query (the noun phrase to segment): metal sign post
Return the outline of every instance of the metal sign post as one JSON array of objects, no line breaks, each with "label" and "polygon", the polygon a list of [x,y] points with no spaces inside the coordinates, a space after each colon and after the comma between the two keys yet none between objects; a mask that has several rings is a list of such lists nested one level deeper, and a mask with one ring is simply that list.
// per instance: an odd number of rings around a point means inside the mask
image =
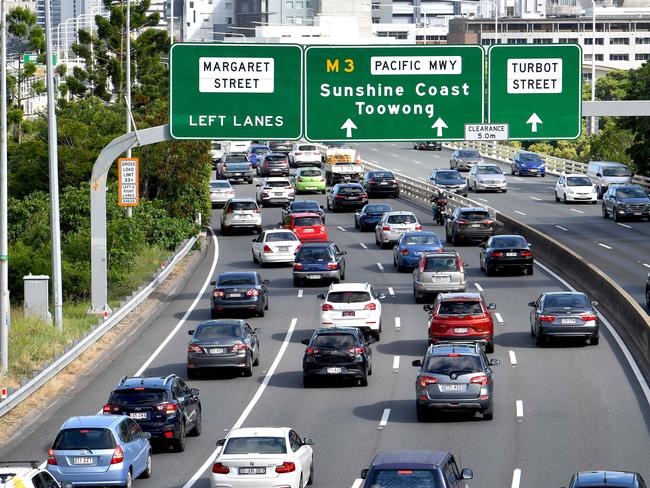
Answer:
[{"label": "metal sign post", "polygon": [[6,0],[0,0],[0,78],[0,203],[0,358],[0,371],[4,373],[8,371],[8,349],[10,317],[10,306],[8,284],[8,182],[7,177],[8,165],[7,142],[7,91],[6,26]]}]

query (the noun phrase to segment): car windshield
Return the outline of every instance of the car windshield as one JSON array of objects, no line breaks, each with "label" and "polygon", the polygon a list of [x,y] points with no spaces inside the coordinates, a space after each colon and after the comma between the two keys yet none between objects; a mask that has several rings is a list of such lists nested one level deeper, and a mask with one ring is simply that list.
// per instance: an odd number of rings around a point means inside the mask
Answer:
[{"label": "car windshield", "polygon": [[459,150],[458,155],[462,158],[477,158],[477,159],[481,157],[479,152],[475,150]]},{"label": "car windshield", "polygon": [[287,180],[278,180],[274,181],[268,181],[265,183],[265,187],[276,188],[283,187],[287,187],[291,186],[290,182]]},{"label": "car windshield", "polygon": [[318,203],[314,201],[298,201],[292,203],[290,207],[292,211],[304,211],[309,210],[309,211],[313,210],[320,211],[321,209]]},{"label": "car windshield", "polygon": [[269,149],[265,147],[255,147],[251,149],[251,151],[252,153],[257,155],[264,154],[269,152]]},{"label": "car windshield", "polygon": [[329,261],[331,258],[329,250],[325,248],[305,248],[303,247],[300,251],[297,257],[297,261]]},{"label": "car windshield", "polygon": [[210,184],[211,189],[229,189],[233,187],[228,182],[224,181],[211,181]]},{"label": "car windshield", "polygon": [[439,485],[432,470],[392,469],[384,469],[375,471],[374,478],[370,487],[373,488],[437,488]]},{"label": "car windshield", "polygon": [[387,222],[391,224],[407,224],[416,223],[417,221],[414,215],[404,214],[398,215],[391,215],[387,217]]},{"label": "car windshield", "polygon": [[581,176],[579,177],[568,177],[567,180],[567,186],[592,186],[591,180],[590,179],[586,177]]},{"label": "car windshield", "polygon": [[339,187],[338,190],[338,194],[347,195],[355,195],[363,193],[363,189],[359,187]]},{"label": "car windshield", "polygon": [[221,143],[215,142],[213,142],[212,145],[212,150],[221,150],[222,148],[222,147]]},{"label": "car windshield", "polygon": [[220,277],[217,283],[217,286],[231,286],[246,285],[250,285],[255,286],[255,280],[253,276],[241,275],[237,275],[235,276],[228,276]]},{"label": "car windshield", "polygon": [[267,155],[269,156],[265,156],[265,161],[275,162],[279,162],[286,161],[286,157],[283,155]]},{"label": "car windshield", "polygon": [[617,190],[617,198],[647,198],[647,194],[643,189],[639,188],[629,187],[631,188],[622,188]]},{"label": "car windshield", "polygon": [[298,151],[315,151],[317,150],[316,146],[312,145],[301,145],[298,147]]},{"label": "car windshield", "polygon": [[286,454],[286,444],[284,439],[280,437],[233,437],[228,440],[223,450],[223,454]]},{"label": "car windshield", "polygon": [[520,158],[519,159],[524,162],[535,162],[539,163],[543,162],[542,158],[537,154],[529,154],[523,153],[525,154],[520,154]]},{"label": "car windshield", "polygon": [[194,339],[201,341],[209,341],[224,338],[238,338],[242,337],[242,332],[240,324],[234,323],[227,323],[225,324],[203,324],[199,326],[194,335]]},{"label": "car windshield", "polygon": [[102,428],[76,428],[74,429],[66,429],[60,432],[53,445],[53,449],[58,450],[69,450],[88,449],[92,450],[115,449],[115,440],[110,430]]},{"label": "car windshield", "polygon": [[528,245],[526,241],[523,237],[498,237],[500,238],[492,239],[489,247],[497,249],[511,248],[524,249],[528,249]]},{"label": "car windshield", "polygon": [[404,245],[441,245],[439,238],[434,234],[427,234],[423,233],[419,235],[409,235],[404,237],[403,242]]},{"label": "car windshield", "polygon": [[374,172],[369,175],[373,178],[381,178],[394,179],[394,175],[390,172],[384,171],[386,172]]},{"label": "car windshield", "polygon": [[453,372],[465,371],[469,373],[482,371],[482,367],[480,359],[476,356],[472,355],[459,355],[457,356],[433,356],[427,361],[425,371],[431,373],[444,375],[448,375]]},{"label": "car windshield", "polygon": [[340,348],[345,348],[354,347],[356,343],[355,337],[351,334],[346,333],[344,334],[328,334],[318,335],[313,338],[311,344],[312,347],[324,347],[326,346]]},{"label": "car windshield", "polygon": [[272,233],[268,233],[266,236],[265,242],[271,242],[292,241],[298,241],[297,237],[291,232],[274,232]]},{"label": "car windshield", "polygon": [[458,269],[458,258],[451,256],[429,256],[425,258],[424,269],[425,272],[434,272],[457,271]]},{"label": "car windshield", "polygon": [[358,291],[338,291],[334,292],[330,292],[327,296],[327,301],[333,303],[358,303],[370,301],[370,295],[368,292]]},{"label": "car windshield", "polygon": [[378,214],[376,213],[383,213],[391,211],[391,209],[390,205],[386,204],[384,205],[370,205],[366,206],[365,211],[365,212],[369,214],[372,213]]},{"label": "car windshield", "polygon": [[297,226],[307,226],[322,225],[322,221],[320,217],[315,216],[313,217],[299,217],[295,218],[294,225]]},{"label": "car windshield", "polygon": [[487,211],[462,211],[459,216],[460,219],[465,219],[471,221],[481,221],[486,220],[491,218],[490,215]]},{"label": "car windshield", "polygon": [[226,163],[240,163],[247,162],[247,159],[245,155],[238,155],[234,154],[236,155],[229,155],[225,158]]},{"label": "car windshield", "polygon": [[146,388],[141,389],[126,389],[113,391],[110,396],[108,403],[112,405],[120,406],[133,405],[156,404],[165,402],[167,398],[167,393],[165,389]]},{"label": "car windshield", "polygon": [[477,172],[479,174],[503,174],[499,166],[479,166]]},{"label": "car windshield", "polygon": [[236,202],[231,201],[229,207],[228,205],[228,209],[230,209],[234,211],[249,210],[258,210],[258,206],[255,202],[241,201],[234,201]]},{"label": "car windshield", "polygon": [[543,306],[545,310],[556,309],[579,309],[583,310],[590,309],[591,305],[588,299],[583,295],[572,294],[570,295],[550,295],[545,297]]},{"label": "car windshield", "polygon": [[456,171],[438,171],[435,175],[435,179],[444,181],[451,180],[457,180],[462,179],[462,176]]},{"label": "car windshield", "polygon": [[299,177],[317,177],[322,176],[322,171],[317,169],[304,169],[306,170],[301,170],[299,174]]},{"label": "car windshield", "polygon": [[618,177],[626,177],[630,176],[629,169],[625,167],[607,167],[603,169],[603,176]]},{"label": "car windshield", "polygon": [[438,312],[439,315],[474,315],[483,314],[483,309],[480,301],[467,300],[465,301],[441,301]]}]

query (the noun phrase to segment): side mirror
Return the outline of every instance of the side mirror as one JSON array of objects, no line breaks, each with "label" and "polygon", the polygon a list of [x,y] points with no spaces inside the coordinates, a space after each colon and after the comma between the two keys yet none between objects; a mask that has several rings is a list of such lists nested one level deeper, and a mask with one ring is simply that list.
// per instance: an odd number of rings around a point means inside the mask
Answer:
[{"label": "side mirror", "polygon": [[194,329],[190,329],[189,331],[188,329],[188,335],[192,336],[193,335],[195,331]]},{"label": "side mirror", "polygon": [[597,305],[598,307],[599,302],[594,300],[594,301],[591,302],[592,306],[596,307]]},{"label": "side mirror", "polygon": [[217,281],[214,280],[210,281],[210,285],[213,286],[217,285],[216,284],[216,282]]},{"label": "side mirror", "polygon": [[225,443],[225,439],[219,439],[218,441],[217,439],[216,446],[223,446]]},{"label": "side mirror", "polygon": [[492,366],[499,366],[501,362],[500,361],[499,359],[494,358],[489,361],[489,365]]},{"label": "side mirror", "polygon": [[325,300],[325,295],[323,294],[318,294],[316,297],[316,298],[321,300]]},{"label": "side mirror", "polygon": [[261,328],[257,327],[259,328],[254,328],[253,331],[256,335],[257,334],[261,332]]},{"label": "side mirror", "polygon": [[473,472],[472,470],[468,468],[464,468],[461,472],[461,478],[465,480],[469,480],[473,479]]},{"label": "side mirror", "polygon": [[491,310],[495,310],[497,308],[496,304],[492,303],[491,302],[488,306],[488,309]]},{"label": "side mirror", "polygon": [[310,341],[309,339],[304,339],[300,341],[301,343],[301,344],[305,345],[309,345]]},{"label": "side mirror", "polygon": [[528,302],[527,306],[528,305],[530,307],[535,307],[535,302],[534,301]]},{"label": "side mirror", "polygon": [[142,435],[143,433],[143,438],[144,438],[148,440],[152,438],[151,433],[147,432],[143,432]]},{"label": "side mirror", "polygon": [[270,285],[270,280],[266,279],[264,279],[263,282],[264,285]]},{"label": "side mirror", "polygon": [[597,173],[596,176],[598,177],[602,177],[602,174],[601,173]]},{"label": "side mirror", "polygon": [[487,243],[486,242],[482,242],[480,243],[479,243],[478,247],[485,249],[487,247]]},{"label": "side mirror", "polygon": [[379,293],[378,295],[378,299],[381,300],[385,299],[386,295],[383,293]]},{"label": "side mirror", "polygon": [[346,255],[348,254],[347,251],[342,251],[338,254],[342,255]]},{"label": "side mirror", "polygon": [[428,304],[426,305],[424,305],[423,308],[424,311],[429,312],[432,310],[432,305]]},{"label": "side mirror", "polygon": [[252,238],[251,242],[256,242],[257,240],[257,238],[253,239]]},{"label": "side mirror", "polygon": [[60,484],[61,488],[73,488],[73,484],[70,482],[65,482],[65,481]]},{"label": "side mirror", "polygon": [[360,473],[360,477],[363,479],[366,479],[369,471],[368,469],[362,469]]},{"label": "side mirror", "polygon": [[421,367],[422,365],[422,361],[418,359],[419,360],[413,360],[412,362],[412,366],[417,367]]},{"label": "side mirror", "polygon": [[303,443],[305,445],[314,445],[315,443],[313,439],[309,438],[304,438]]},{"label": "side mirror", "polygon": [[463,262],[463,266],[466,267],[470,266],[469,265],[468,262]]},{"label": "side mirror", "polygon": [[200,392],[198,388],[191,388],[191,394],[194,396],[198,396]]},{"label": "side mirror", "polygon": [[373,336],[371,336],[367,338],[366,341],[367,344],[372,344],[377,342],[376,338]]},{"label": "side mirror", "polygon": [[529,248],[533,247],[531,243],[527,243],[527,244]]}]

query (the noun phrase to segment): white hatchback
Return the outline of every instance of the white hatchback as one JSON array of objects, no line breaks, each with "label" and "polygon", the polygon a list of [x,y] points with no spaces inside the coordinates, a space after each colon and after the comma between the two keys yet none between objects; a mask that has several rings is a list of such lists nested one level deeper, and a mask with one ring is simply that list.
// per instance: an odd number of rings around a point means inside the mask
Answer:
[{"label": "white hatchback", "polygon": [[295,189],[292,184],[287,178],[279,177],[269,177],[261,180],[256,186],[256,200],[260,205],[276,203],[287,203],[295,200]]},{"label": "white hatchback", "polygon": [[293,145],[291,152],[288,154],[289,163],[292,167],[307,166],[316,166],[320,167],[322,163],[322,156],[318,147],[310,143],[297,143]]},{"label": "white hatchback", "polygon": [[252,242],[252,254],[253,262],[263,265],[267,263],[293,263],[295,258],[295,254],[301,245],[301,241],[298,238],[291,230],[283,229],[265,230],[256,238]]},{"label": "white hatchback", "polygon": [[412,212],[402,211],[393,211],[384,214],[381,221],[375,226],[375,241],[378,246],[385,248],[395,244],[399,239],[403,233],[411,231],[422,231],[422,226],[418,221],[416,217]]},{"label": "white hatchback", "polygon": [[344,284],[331,284],[327,294],[322,294],[317,297],[322,300],[320,321],[323,328],[347,327],[356,327],[364,332],[373,334],[379,341],[382,328],[381,319],[382,306],[380,301],[386,296],[382,293],[377,294],[369,283],[348,283]]},{"label": "white hatchback", "polygon": [[582,201],[597,204],[597,192],[596,188],[592,182],[587,176],[579,174],[562,174],[557,181],[555,189],[555,201],[558,202],[562,200],[565,203]]},{"label": "white hatchback", "polygon": [[313,482],[313,440],[306,438],[302,439],[295,430],[287,427],[253,427],[232,429],[225,438],[217,441],[217,446],[222,446],[213,462],[210,483],[212,488],[268,488],[272,487],[303,488]]}]

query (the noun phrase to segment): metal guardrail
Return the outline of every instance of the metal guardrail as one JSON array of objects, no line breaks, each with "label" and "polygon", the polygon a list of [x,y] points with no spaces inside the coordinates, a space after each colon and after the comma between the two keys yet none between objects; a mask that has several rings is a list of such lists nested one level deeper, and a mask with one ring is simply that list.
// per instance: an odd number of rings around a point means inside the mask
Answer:
[{"label": "metal guardrail", "polygon": [[72,362],[104,335],[114,327],[149,296],[171,273],[177,264],[192,249],[199,236],[195,236],[185,242],[183,246],[171,258],[164,268],[154,277],[152,281],[138,292],[132,298],[105,320],[101,320],[87,335],[52,363],[25,384],[13,392],[4,400],[0,404],[0,418],[6,414],[25,400]]}]

